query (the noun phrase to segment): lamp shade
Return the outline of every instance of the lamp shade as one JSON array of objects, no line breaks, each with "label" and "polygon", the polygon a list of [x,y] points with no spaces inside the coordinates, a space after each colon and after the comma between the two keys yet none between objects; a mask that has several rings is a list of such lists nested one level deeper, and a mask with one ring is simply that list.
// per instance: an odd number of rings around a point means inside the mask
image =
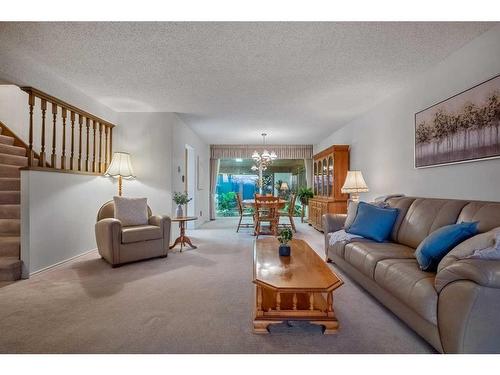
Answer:
[{"label": "lamp shade", "polygon": [[280,186],[280,190],[284,191],[289,189],[288,183],[286,182],[282,182]]},{"label": "lamp shade", "polygon": [[135,177],[133,170],[129,153],[121,152],[114,152],[111,162],[104,175],[114,177],[116,178],[121,177],[125,179],[131,179]]},{"label": "lamp shade", "polygon": [[348,171],[345,182],[341,189],[342,193],[353,193],[368,192],[369,190],[363,177],[361,171]]}]

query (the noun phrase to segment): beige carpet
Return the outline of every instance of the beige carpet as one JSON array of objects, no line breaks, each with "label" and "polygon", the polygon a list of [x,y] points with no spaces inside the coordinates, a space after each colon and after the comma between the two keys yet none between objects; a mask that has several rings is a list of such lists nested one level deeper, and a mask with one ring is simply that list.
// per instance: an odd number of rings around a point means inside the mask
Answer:
[{"label": "beige carpet", "polygon": [[[0,287],[0,353],[428,353],[434,350],[382,306],[340,272],[346,283],[335,293],[335,308],[341,327],[337,335],[322,335],[320,326],[292,322],[292,328],[285,324],[272,327],[270,335],[261,336],[252,333],[253,286],[252,282],[252,250],[253,238],[246,228],[236,235],[234,219],[224,219],[206,224],[202,229],[190,232],[199,249],[172,253],[166,258],[142,262],[112,269],[95,252],[29,279]],[[305,239],[323,256],[323,238],[321,234],[303,223],[298,229],[297,237]]]}]

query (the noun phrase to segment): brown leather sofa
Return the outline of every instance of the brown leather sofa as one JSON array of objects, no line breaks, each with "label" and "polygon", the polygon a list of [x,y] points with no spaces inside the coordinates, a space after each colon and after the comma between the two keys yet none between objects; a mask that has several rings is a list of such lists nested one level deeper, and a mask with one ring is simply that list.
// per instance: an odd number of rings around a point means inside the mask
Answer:
[{"label": "brown leather sofa", "polygon": [[166,257],[168,254],[170,239],[171,219],[167,216],[153,216],[150,208],[148,205],[148,225],[128,226],[123,226],[119,220],[114,218],[114,201],[108,201],[99,210],[95,227],[96,240],[99,254],[114,267],[126,263],[157,257]]},{"label": "brown leather sofa", "polygon": [[[439,352],[450,353],[500,353],[500,260],[463,259],[477,250],[493,245],[495,233],[500,232],[500,202],[487,202],[407,197],[388,199],[389,205],[401,210],[392,232],[390,242],[379,243],[365,239],[356,239],[349,242],[339,242],[329,246],[329,233],[342,229],[347,215],[329,214],[323,216],[323,226],[325,233],[326,261],[332,261],[425,339]],[[414,255],[415,249],[428,234],[441,227],[463,221],[479,221],[479,234],[459,244],[442,259],[436,273],[421,271]]]}]

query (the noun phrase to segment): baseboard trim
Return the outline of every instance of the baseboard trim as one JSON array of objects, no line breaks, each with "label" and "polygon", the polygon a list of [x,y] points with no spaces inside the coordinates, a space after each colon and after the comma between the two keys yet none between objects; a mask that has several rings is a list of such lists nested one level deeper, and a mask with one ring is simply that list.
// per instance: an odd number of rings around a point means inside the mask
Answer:
[{"label": "baseboard trim", "polygon": [[29,274],[29,277],[45,272],[69,262],[86,255],[91,253],[97,251],[97,248],[95,248],[69,258],[61,261],[54,264],[33,272]]}]

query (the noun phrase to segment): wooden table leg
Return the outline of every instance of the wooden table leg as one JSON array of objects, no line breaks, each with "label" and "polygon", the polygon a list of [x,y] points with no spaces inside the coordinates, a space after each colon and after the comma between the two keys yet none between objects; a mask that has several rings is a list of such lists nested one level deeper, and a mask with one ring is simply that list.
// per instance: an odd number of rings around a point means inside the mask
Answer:
[{"label": "wooden table leg", "polygon": [[273,324],[279,324],[283,322],[284,321],[266,320],[254,320],[253,323],[253,332],[257,334],[269,334],[269,326]]},{"label": "wooden table leg", "polygon": [[330,334],[336,334],[338,331],[339,325],[338,321],[334,320],[333,321],[329,320],[331,321],[310,321],[311,325],[312,324],[323,326],[323,334],[327,335]]},{"label": "wooden table leg", "polygon": [[180,252],[182,252],[183,248],[186,244],[192,248],[192,249],[196,249],[197,247],[192,244],[191,239],[187,236],[185,234],[185,221],[179,221],[180,235],[176,240],[175,240],[173,245],[169,247],[170,249],[174,248],[177,244],[180,244]]}]

